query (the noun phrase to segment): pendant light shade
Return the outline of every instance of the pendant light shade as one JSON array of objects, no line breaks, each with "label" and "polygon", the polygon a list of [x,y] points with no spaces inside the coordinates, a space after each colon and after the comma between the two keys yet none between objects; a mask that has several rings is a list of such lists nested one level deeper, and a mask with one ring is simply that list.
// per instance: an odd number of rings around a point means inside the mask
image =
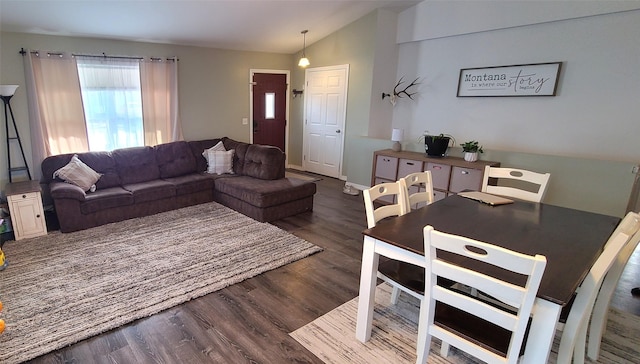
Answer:
[{"label": "pendant light shade", "polygon": [[309,60],[307,59],[305,54],[306,46],[306,34],[308,31],[309,30],[304,30],[301,32],[303,35],[303,48],[302,57],[299,61],[298,65],[303,68],[309,66],[310,64]]}]

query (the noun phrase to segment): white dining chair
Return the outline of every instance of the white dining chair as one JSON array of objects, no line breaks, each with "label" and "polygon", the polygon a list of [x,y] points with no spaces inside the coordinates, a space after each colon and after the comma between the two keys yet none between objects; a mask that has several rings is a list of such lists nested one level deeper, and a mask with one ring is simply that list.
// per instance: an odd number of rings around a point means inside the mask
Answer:
[{"label": "white dining chair", "polygon": [[[409,210],[407,203],[408,199],[406,196],[406,190],[399,181],[378,184],[368,189],[363,190],[363,195],[368,228],[376,226],[377,222],[385,218],[395,216],[400,216],[406,214]],[[377,276],[384,281],[392,286],[391,303],[396,304],[398,300],[400,292],[403,291],[421,300],[423,296],[410,288],[403,285],[389,276],[378,271]],[[392,203],[380,203],[380,206],[376,208],[377,201],[385,197],[390,197],[396,202]],[[394,262],[391,264],[400,264],[401,262]]]},{"label": "white dining chair", "polygon": [[[490,244],[459,236],[437,231],[427,225],[424,229],[425,261],[426,259],[425,278],[426,282],[425,297],[421,303],[418,330],[418,353],[417,364],[426,363],[432,336],[442,340],[441,355],[447,357],[450,345],[488,363],[516,363],[521,351],[529,318],[546,265],[546,258],[541,255],[530,256]],[[447,258],[440,257],[444,252],[461,256],[520,274],[527,279],[522,285],[506,282],[485,274],[451,263]],[[445,278],[485,292],[513,310],[504,310],[487,303],[477,296],[466,294],[438,285],[437,278]]]},{"label": "white dining chair", "polygon": [[[640,242],[640,236],[637,232],[630,242],[623,249],[618,255],[605,277],[595,302],[589,328],[587,356],[594,361],[599,358],[601,340],[605,330],[606,326],[610,303],[614,292],[626,265],[636,248]],[[640,217],[639,213],[634,213],[637,222]]]},{"label": "white dining chair", "polygon": [[[485,168],[481,190],[483,192],[535,202],[541,202],[546,192],[548,183],[550,177],[550,173],[539,173],[522,169],[496,167],[486,166]],[[496,185],[488,183],[494,181],[498,183]]]},{"label": "white dining chair", "polygon": [[[405,215],[408,211],[406,194],[399,182],[389,182],[378,184],[368,189],[363,190],[363,194],[368,228],[374,227],[377,222],[388,217]],[[383,197],[390,197],[394,202],[390,203],[380,202]],[[380,204],[376,209],[375,204]]]},{"label": "white dining chair", "polygon": [[[570,363],[573,357],[573,363],[584,363],[587,334],[590,318],[593,326],[593,340],[601,340],[603,328],[606,322],[606,313],[611,295],[623,268],[633,251],[640,241],[640,215],[630,211],[620,223],[607,242],[602,253],[592,267],[578,289],[574,300],[569,309],[569,313],[564,324],[558,326],[563,330],[559,346],[557,363]],[[607,280],[608,273],[611,273],[611,278]],[[594,312],[595,305],[599,306]],[[606,292],[601,292],[602,287]],[[606,281],[606,285],[602,283]]]},{"label": "white dining chair", "polygon": [[[400,179],[401,186],[406,190],[406,195],[408,199],[407,205],[411,209],[419,208],[434,202],[433,182],[432,180],[431,171],[425,171],[410,174]],[[417,192],[411,193],[413,189],[418,191]]]}]

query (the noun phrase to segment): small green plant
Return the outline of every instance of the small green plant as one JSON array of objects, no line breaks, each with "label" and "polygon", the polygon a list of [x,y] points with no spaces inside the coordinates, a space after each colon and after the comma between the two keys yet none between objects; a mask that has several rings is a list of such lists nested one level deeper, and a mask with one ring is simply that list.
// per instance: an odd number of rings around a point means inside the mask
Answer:
[{"label": "small green plant", "polygon": [[480,146],[478,141],[472,140],[474,141],[469,141],[461,144],[462,148],[463,148],[463,152],[479,153],[483,153],[483,151],[482,146]]}]

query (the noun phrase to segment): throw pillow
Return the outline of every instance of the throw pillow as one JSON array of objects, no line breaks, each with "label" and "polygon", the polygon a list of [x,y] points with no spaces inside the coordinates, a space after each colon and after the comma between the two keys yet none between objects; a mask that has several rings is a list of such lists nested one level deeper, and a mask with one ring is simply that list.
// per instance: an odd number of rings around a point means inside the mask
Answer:
[{"label": "throw pillow", "polygon": [[207,173],[214,174],[233,174],[233,157],[236,150],[232,149],[228,151],[216,151],[208,150],[207,153],[208,166]]},{"label": "throw pillow", "polygon": [[57,170],[53,174],[53,178],[57,177],[68,183],[73,184],[81,188],[86,192],[89,191],[94,192],[96,188],[95,183],[99,180],[102,175],[96,172],[78,158],[77,154],[75,154],[67,165]]},{"label": "throw pillow", "polygon": [[202,154],[204,158],[208,160],[208,151],[226,151],[226,149],[222,141],[221,141],[212,147],[208,149],[204,150]]}]

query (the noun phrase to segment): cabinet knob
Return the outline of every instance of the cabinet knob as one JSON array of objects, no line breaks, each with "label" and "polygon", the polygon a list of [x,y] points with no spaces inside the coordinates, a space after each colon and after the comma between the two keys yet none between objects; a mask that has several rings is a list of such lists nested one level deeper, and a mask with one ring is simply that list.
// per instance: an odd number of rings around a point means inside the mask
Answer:
[{"label": "cabinet knob", "polygon": [[26,198],[26,195],[22,195],[22,198]]},{"label": "cabinet knob", "polygon": [[38,214],[37,213],[36,218],[40,218],[40,214]]},{"label": "cabinet knob", "polygon": [[462,169],[461,174],[465,175],[469,174],[469,172],[465,170],[463,170]]}]

